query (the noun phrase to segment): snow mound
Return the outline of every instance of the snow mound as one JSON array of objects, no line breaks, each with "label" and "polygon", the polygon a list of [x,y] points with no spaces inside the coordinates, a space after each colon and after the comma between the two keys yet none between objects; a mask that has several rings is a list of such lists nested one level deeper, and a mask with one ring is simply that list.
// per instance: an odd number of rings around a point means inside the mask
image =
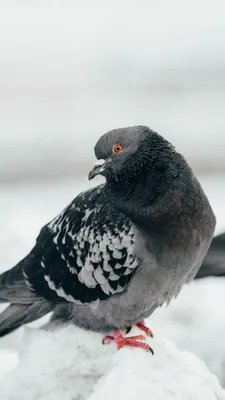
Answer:
[{"label": "snow mound", "polygon": [[179,352],[173,344],[165,340],[154,340],[154,344],[155,356],[153,357],[143,351],[139,351],[134,354],[131,349],[126,349],[116,354],[111,364],[110,371],[101,379],[96,387],[93,395],[89,397],[89,400],[125,400],[123,399],[135,400],[142,398],[158,400],[162,400],[175,399],[179,400],[200,399],[208,400],[215,399],[225,399],[225,392],[220,386],[216,377],[210,374],[203,362],[199,361],[196,357],[190,353],[184,352]]},{"label": "snow mound", "polygon": [[[220,400],[225,399],[225,393],[214,376],[210,374],[205,365],[190,353],[178,351],[173,344],[163,339],[149,339],[150,343],[154,347],[155,357],[141,349],[126,348],[118,352],[114,344],[103,346],[101,342],[102,334],[84,331],[74,326],[69,326],[56,329],[52,331],[41,329],[22,328],[23,344],[20,349],[20,363],[0,381],[1,400],[18,400],[18,398],[25,400],[82,400],[86,399],[93,400],[122,400],[126,399],[135,400],[143,396],[147,399],[161,400],[176,399],[192,400],[197,398],[207,400]],[[0,367],[5,361],[0,352]]]},{"label": "snow mound", "polygon": [[154,333],[159,339],[165,337],[173,342],[179,350],[186,351],[193,353],[206,364],[210,371],[218,377],[222,386],[225,387],[225,344],[224,340],[225,334],[225,320],[224,316],[225,292],[225,278],[214,278],[212,277],[192,282],[191,284],[185,286],[182,290],[177,299],[173,300],[168,307],[164,306],[156,310],[151,317],[146,320],[146,324],[150,326]]},{"label": "snow mound", "polygon": [[19,361],[18,352],[17,354],[16,350],[6,348],[2,348],[1,350],[0,348],[0,379],[10,371],[15,368]]}]

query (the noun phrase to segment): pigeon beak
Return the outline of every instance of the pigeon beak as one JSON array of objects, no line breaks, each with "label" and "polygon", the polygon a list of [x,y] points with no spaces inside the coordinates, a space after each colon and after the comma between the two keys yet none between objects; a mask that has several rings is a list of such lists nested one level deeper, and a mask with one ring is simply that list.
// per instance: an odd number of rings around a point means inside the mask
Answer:
[{"label": "pigeon beak", "polygon": [[96,161],[93,168],[90,172],[88,176],[88,177],[89,180],[93,179],[96,175],[102,174],[105,170],[111,164],[112,160],[110,158],[106,160],[104,159],[100,159]]}]

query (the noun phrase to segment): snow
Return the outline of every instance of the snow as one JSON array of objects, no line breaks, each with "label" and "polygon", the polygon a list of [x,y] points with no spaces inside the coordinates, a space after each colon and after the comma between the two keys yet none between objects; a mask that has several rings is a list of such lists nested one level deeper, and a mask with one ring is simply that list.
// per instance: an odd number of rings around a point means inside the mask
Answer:
[{"label": "snow", "polygon": [[[117,352],[114,344],[101,346],[102,334],[83,331],[75,327],[66,327],[50,330],[36,329],[48,322],[49,316],[18,330],[12,334],[0,339],[0,379],[0,400],[15,400],[19,397],[25,400],[92,399],[136,399],[142,395],[161,400],[165,398],[190,399],[200,398],[209,399],[225,399],[225,395],[214,377],[208,372],[207,368],[218,377],[222,385],[225,386],[225,320],[224,316],[225,292],[225,279],[211,278],[195,282],[185,287],[177,299],[172,302],[169,308],[164,307],[158,310],[146,322],[156,336],[149,341],[155,352],[154,357],[140,349],[127,349]],[[1,200],[0,217],[1,221],[0,242],[0,267],[2,271],[12,266],[29,251],[41,226],[52,218],[78,193],[91,186],[87,180],[68,180],[23,185],[19,184],[1,186]],[[221,232],[225,229],[224,206],[225,199],[224,176],[212,176],[200,179],[215,211],[217,218],[217,232]],[[177,347],[172,344],[166,340],[172,341]]]},{"label": "snow", "polygon": [[24,400],[65,400],[78,399],[103,400],[126,399],[135,400],[143,396],[156,400],[173,399],[186,400],[198,398],[213,400],[225,399],[225,392],[220,386],[216,378],[210,374],[205,365],[194,356],[189,353],[178,351],[172,343],[162,339],[152,339],[148,342],[154,346],[155,356],[140,349],[131,349],[127,348],[117,352],[115,344],[103,346],[101,342],[102,334],[89,332],[71,326],[56,329],[53,331],[35,330],[27,328],[23,329],[22,346],[19,365],[0,382],[1,400],[17,400],[18,396]]},{"label": "snow", "polygon": [[105,399],[110,400],[125,400],[123,399],[135,400],[143,398],[158,400],[177,399],[177,400],[200,399],[225,399],[225,391],[221,389],[215,377],[210,374],[204,364],[197,359],[194,355],[186,352],[179,352],[173,344],[165,340],[154,340],[154,347],[156,351],[156,356],[151,358],[147,355],[140,351],[134,355],[129,348],[115,355],[110,370],[99,382],[96,387],[95,392],[88,398],[91,400],[101,400]]},{"label": "snow", "polygon": [[225,334],[225,313],[224,309],[225,299],[225,279],[208,278],[206,279],[194,282],[184,288],[178,298],[171,303],[169,307],[163,307],[157,311],[145,322],[150,326],[157,338],[166,338],[173,341],[179,349],[189,351],[195,354],[206,364],[210,371],[218,377],[224,388],[225,386],[225,344],[224,340]]},{"label": "snow", "polygon": [[17,399],[18,393],[23,400],[48,399],[63,399],[68,400],[74,398],[86,399],[92,391],[93,386],[103,374],[106,369],[110,359],[116,352],[114,346],[106,348],[102,345],[100,335],[92,332],[84,332],[80,329],[75,327],[66,327],[52,331],[36,330],[27,328],[21,329],[20,336],[20,362],[17,368],[2,381],[0,381],[0,391],[2,400],[12,400]]},{"label": "snow", "polygon": [[0,350],[0,358],[1,362],[0,365],[0,379],[4,377],[3,376],[7,374],[17,366],[19,362],[19,358],[18,353],[17,351],[9,348],[3,348],[1,349]]}]

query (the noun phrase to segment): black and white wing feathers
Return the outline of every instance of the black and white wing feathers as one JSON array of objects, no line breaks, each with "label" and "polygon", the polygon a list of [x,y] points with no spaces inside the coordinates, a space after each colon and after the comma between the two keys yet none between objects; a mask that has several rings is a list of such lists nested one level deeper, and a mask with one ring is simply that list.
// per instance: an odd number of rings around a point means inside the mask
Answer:
[{"label": "black and white wing feathers", "polygon": [[50,223],[43,228],[37,240],[36,245],[30,255],[30,260],[35,260],[35,266],[28,259],[24,266],[24,274],[36,292],[49,300],[65,300],[80,303],[89,303],[99,300],[103,300],[125,290],[140,261],[135,256],[135,235],[131,221],[117,211],[105,197],[104,184],[78,195],[71,204]]}]

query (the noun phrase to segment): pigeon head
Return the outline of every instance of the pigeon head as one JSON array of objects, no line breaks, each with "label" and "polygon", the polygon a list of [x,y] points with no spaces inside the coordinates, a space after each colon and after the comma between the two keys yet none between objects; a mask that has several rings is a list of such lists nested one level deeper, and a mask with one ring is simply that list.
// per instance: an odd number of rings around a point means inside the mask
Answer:
[{"label": "pigeon head", "polygon": [[116,129],[108,132],[99,138],[95,146],[95,153],[97,160],[93,168],[89,174],[89,180],[93,179],[96,175],[104,175],[108,181],[112,180],[117,181],[129,179],[133,179],[145,170],[154,169],[158,166],[162,168],[163,162],[167,163],[170,157],[175,151],[172,145],[161,136],[147,127],[145,126],[136,126],[132,127]]}]

